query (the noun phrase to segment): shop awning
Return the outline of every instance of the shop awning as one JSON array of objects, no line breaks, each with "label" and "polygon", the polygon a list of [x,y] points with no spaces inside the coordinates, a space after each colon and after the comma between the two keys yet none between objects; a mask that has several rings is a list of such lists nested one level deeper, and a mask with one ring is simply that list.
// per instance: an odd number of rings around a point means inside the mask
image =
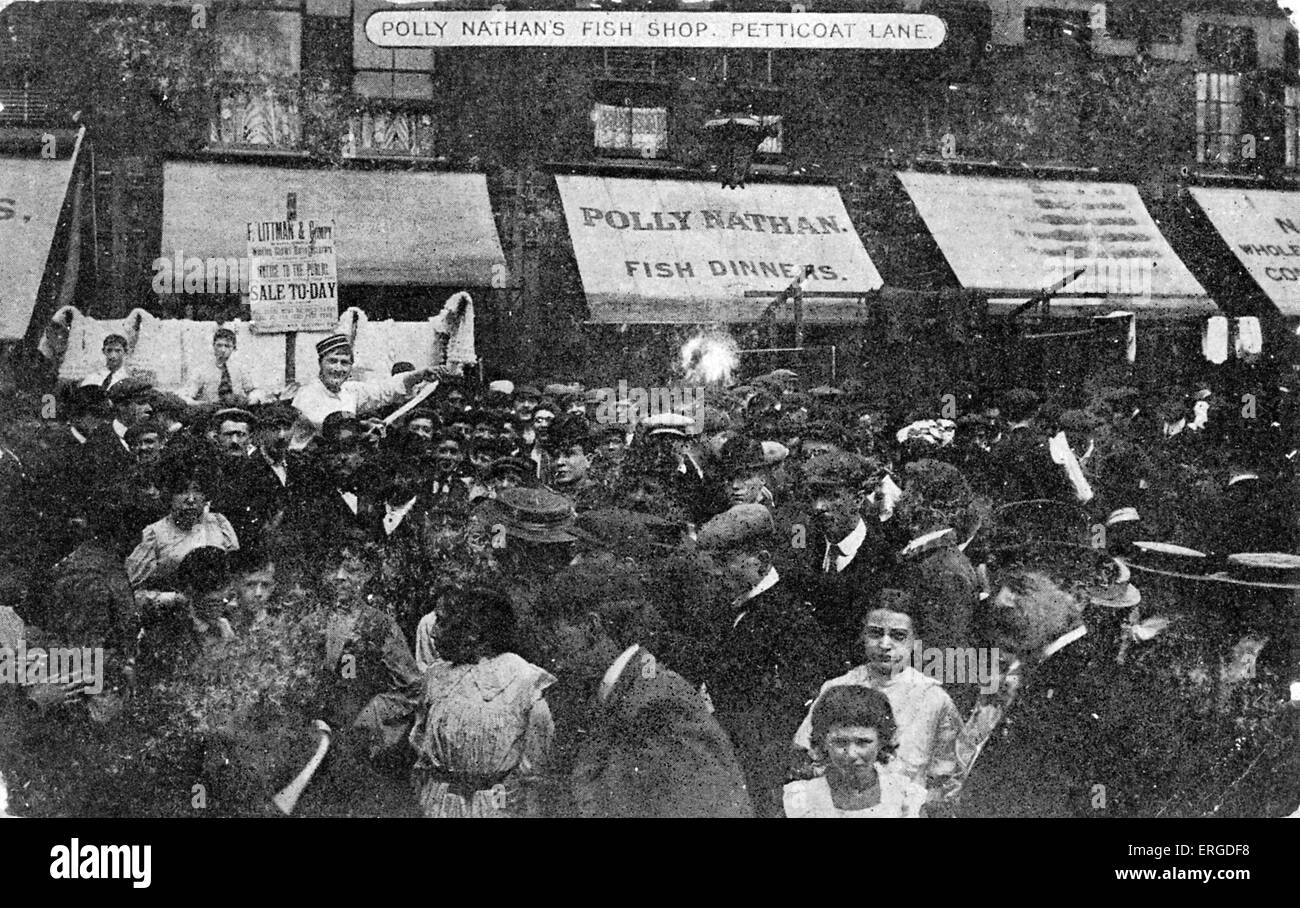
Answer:
[{"label": "shop awning", "polygon": [[76,169],[80,140],[79,134],[70,157],[47,159],[39,157],[0,157],[0,339],[13,340],[23,338],[28,329],[72,177]]},{"label": "shop awning", "polygon": [[493,220],[485,177],[480,174],[426,173],[296,169],[245,165],[169,162],[164,167],[162,256],[205,259],[246,256],[248,222],[284,220],[293,194],[298,220],[334,220],[339,278],[342,284],[397,284],[463,286],[503,286],[505,260]]},{"label": "shop awning", "polygon": [[1283,191],[1222,188],[1191,188],[1190,193],[1251,276],[1284,316],[1300,316],[1300,193]]},{"label": "shop awning", "polygon": [[1204,289],[1170,247],[1132,185],[1100,182],[1042,181],[902,172],[898,176],[962,286],[990,293],[990,312],[1004,311],[1081,269],[1085,272],[1051,301],[1053,313],[1098,315],[1111,310],[1131,310],[1145,315],[1200,316],[1218,311]]},{"label": "shop awning", "polygon": [[[808,264],[814,269],[803,285],[805,321],[811,323],[843,321],[855,297],[881,286],[882,280],[851,224],[840,195],[834,187],[760,184],[737,190],[722,189],[717,183],[560,175],[556,178],[592,321],[608,323],[668,323],[751,322],[760,319],[778,294],[798,279]],[[777,315],[790,318],[789,304]]]}]

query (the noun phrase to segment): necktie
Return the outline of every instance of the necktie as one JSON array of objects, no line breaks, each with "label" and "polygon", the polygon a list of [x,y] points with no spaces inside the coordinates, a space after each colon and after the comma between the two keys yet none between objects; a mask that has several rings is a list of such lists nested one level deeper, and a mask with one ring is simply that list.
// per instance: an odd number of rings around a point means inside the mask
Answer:
[{"label": "necktie", "polygon": [[101,383],[101,389],[106,392],[107,392],[112,382],[114,374],[112,371],[108,371]]},{"label": "necktie", "polygon": [[223,364],[221,368],[221,378],[217,389],[219,398],[223,400],[228,397],[233,393],[233,386],[229,370],[228,365]]}]

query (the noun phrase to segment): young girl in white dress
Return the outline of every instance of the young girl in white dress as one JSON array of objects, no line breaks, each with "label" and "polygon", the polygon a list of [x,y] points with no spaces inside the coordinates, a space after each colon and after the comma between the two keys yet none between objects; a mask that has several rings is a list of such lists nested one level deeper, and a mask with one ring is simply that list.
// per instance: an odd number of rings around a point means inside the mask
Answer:
[{"label": "young girl in white dress", "polygon": [[920,818],[927,794],[925,788],[891,766],[896,726],[888,699],[876,690],[852,685],[834,687],[826,691],[813,708],[811,720],[811,741],[817,757],[826,767],[825,775],[809,780],[791,782],[784,787],[783,799],[787,818],[829,817]]}]

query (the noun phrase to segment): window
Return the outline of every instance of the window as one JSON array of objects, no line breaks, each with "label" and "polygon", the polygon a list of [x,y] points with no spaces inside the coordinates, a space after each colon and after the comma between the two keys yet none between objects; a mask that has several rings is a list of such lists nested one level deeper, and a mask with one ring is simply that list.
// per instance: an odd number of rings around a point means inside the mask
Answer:
[{"label": "window", "polygon": [[1092,36],[1089,11],[1078,9],[1060,9],[1040,7],[1026,9],[1024,22],[1025,30],[1025,40],[1027,44],[1072,44],[1081,46],[1090,45]]},{"label": "window", "polygon": [[1177,44],[1182,42],[1181,29],[1183,11],[1171,4],[1146,2],[1142,0],[1111,0],[1106,5],[1106,33],[1109,37],[1120,40],[1136,40],[1140,46],[1148,47],[1152,44]]},{"label": "window", "polygon": [[771,85],[779,74],[775,65],[775,51],[746,51],[730,50],[723,54],[721,77],[722,81],[754,85]]},{"label": "window", "polygon": [[209,136],[210,144],[228,149],[273,150],[299,148],[302,136],[299,100],[300,16],[296,13],[284,13],[267,10],[240,10],[236,16],[233,11],[224,11],[216,17],[215,36],[220,56]]},{"label": "window", "polygon": [[408,105],[402,105],[379,101],[371,101],[349,118],[348,130],[344,137],[344,157],[434,157],[436,128],[434,115],[430,110]]},{"label": "window", "polygon": [[1197,53],[1208,69],[1223,72],[1248,72],[1259,68],[1254,30],[1247,27],[1231,26],[1214,23],[1202,23],[1198,28],[1196,38]]},{"label": "window", "polygon": [[652,81],[658,78],[660,67],[660,53],[653,50],[618,48],[605,48],[602,55],[602,72],[608,78],[613,79],[637,81]]},{"label": "window", "polygon": [[1241,74],[1231,73],[1212,73],[1200,72],[1196,77],[1197,95],[1196,119],[1197,131],[1197,163],[1231,164],[1240,161],[1242,124],[1243,91]]},{"label": "window", "polygon": [[757,117],[762,126],[767,128],[774,133],[768,136],[757,148],[757,155],[783,155],[784,128],[782,115],[761,115]]},{"label": "window", "polygon": [[598,151],[620,155],[634,155],[647,158],[661,158],[667,153],[668,123],[668,112],[666,107],[634,107],[630,98],[625,103],[617,105],[598,102],[594,105],[592,117],[595,127],[595,146]]}]

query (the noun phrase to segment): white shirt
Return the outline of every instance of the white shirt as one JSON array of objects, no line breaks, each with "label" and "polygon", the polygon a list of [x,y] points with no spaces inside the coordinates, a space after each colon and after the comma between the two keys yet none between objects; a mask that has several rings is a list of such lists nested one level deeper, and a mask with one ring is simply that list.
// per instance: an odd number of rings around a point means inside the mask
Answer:
[{"label": "white shirt", "polygon": [[[775,586],[781,580],[777,569],[773,566],[757,584],[743,595],[733,602],[733,607],[738,608]],[[733,621],[733,628],[738,625],[748,612],[741,611]]]},{"label": "white shirt", "polygon": [[[105,378],[110,374],[108,369],[104,368],[90,374],[81,382],[81,386],[102,386]],[[129,377],[129,372],[125,364],[114,373],[107,387],[111,387],[123,379]]]},{"label": "white shirt", "polygon": [[354,417],[362,412],[395,403],[408,394],[404,374],[364,382],[346,381],[338,393],[330,392],[318,378],[300,389],[291,404],[299,411],[299,420],[294,428],[290,449],[301,450],[318,434],[324,419],[334,412],[343,412]]},{"label": "white shirt", "polygon": [[[940,683],[909,666],[887,679],[880,679],[865,666],[860,666],[823,684],[817,699],[835,686],[856,685],[880,691],[890,702],[898,729],[896,759],[899,771],[920,784],[927,784],[927,779],[946,780],[956,772],[956,739],[961,727],[961,720],[951,699]],[[801,749],[811,749],[811,707],[794,738],[794,744]]]},{"label": "white shirt", "polygon": [[[218,391],[221,380],[221,368],[214,359],[206,365],[196,368],[178,394],[185,402],[190,404],[219,402]],[[257,389],[250,376],[233,356],[226,364],[231,380],[232,392],[250,398],[250,402],[256,403],[255,397]]]},{"label": "white shirt", "polygon": [[383,526],[387,535],[391,535],[399,526],[414,506],[418,496],[414,495],[404,504],[395,508],[385,500],[385,516],[383,520]]},{"label": "white shirt", "polygon": [[838,545],[840,554],[836,554],[834,549],[827,543],[823,564],[823,572],[829,572],[833,556],[836,573],[841,572],[852,562],[865,539],[867,531],[865,521],[860,517],[857,525]]}]

